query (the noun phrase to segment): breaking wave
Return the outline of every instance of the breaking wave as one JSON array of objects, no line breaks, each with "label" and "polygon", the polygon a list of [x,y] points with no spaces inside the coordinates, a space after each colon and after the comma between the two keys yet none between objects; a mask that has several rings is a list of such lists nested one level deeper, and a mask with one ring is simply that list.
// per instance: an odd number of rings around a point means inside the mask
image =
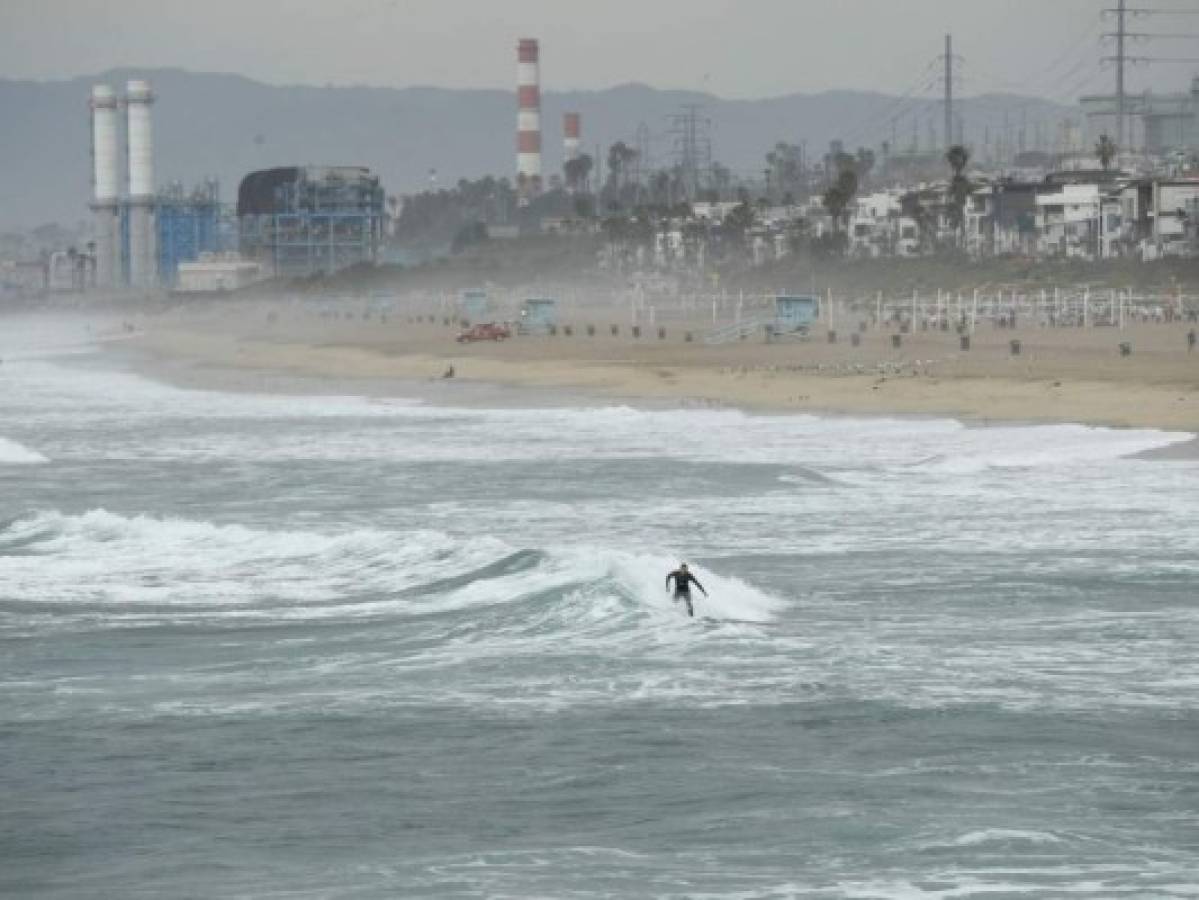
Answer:
[{"label": "breaking wave", "polygon": [[[0,530],[0,570],[6,575],[8,601],[98,607],[111,614],[147,608],[243,618],[301,618],[424,615],[524,605],[517,616],[547,605],[571,606],[569,620],[587,621],[597,614],[625,621],[678,615],[664,589],[664,576],[677,557],[600,547],[521,548],[494,537],[462,537],[436,531],[358,530],[334,534],[305,531],[264,530],[183,519],[124,516],[98,509],[74,516],[54,511],[21,517]],[[769,622],[778,606],[777,599],[737,579],[694,567],[712,596],[701,604],[702,615],[744,622]]]},{"label": "breaking wave", "polygon": [[0,437],[0,464],[40,464],[50,462],[45,456],[16,442]]}]

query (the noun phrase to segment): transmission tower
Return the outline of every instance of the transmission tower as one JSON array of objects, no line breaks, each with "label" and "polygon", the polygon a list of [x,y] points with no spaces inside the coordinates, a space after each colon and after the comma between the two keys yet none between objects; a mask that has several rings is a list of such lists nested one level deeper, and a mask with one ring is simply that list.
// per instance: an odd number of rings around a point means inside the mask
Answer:
[{"label": "transmission tower", "polygon": [[954,69],[955,63],[963,62],[962,57],[954,55],[952,47],[952,35],[945,34],[945,53],[938,58],[944,65],[944,134],[946,151],[954,143],[955,123],[953,108],[953,95]]},{"label": "transmission tower", "polygon": [[1116,67],[1116,145],[1119,153],[1125,151],[1125,100],[1126,26],[1127,0],[1118,0],[1117,9],[1104,11],[1117,17],[1116,33],[1105,35],[1105,37],[1114,37],[1116,41],[1116,55],[1114,59]]},{"label": "transmission tower", "polygon": [[670,117],[674,159],[682,177],[685,192],[689,201],[694,201],[699,195],[701,173],[706,177],[711,168],[710,120],[700,114],[702,107],[696,103],[682,106],[683,112]]},{"label": "transmission tower", "polygon": [[1116,7],[1104,9],[1101,14],[1104,18],[1115,17],[1115,31],[1103,33],[1102,39],[1115,41],[1115,55],[1101,57],[1101,63],[1114,64],[1116,71],[1115,113],[1118,151],[1125,151],[1125,139],[1130,137],[1127,121],[1129,106],[1126,85],[1126,68],[1127,64],[1180,63],[1199,63],[1199,58],[1138,55],[1129,55],[1126,48],[1130,40],[1142,41],[1161,40],[1192,40],[1199,36],[1193,32],[1187,33],[1176,28],[1152,31],[1128,31],[1127,18],[1182,17],[1199,16],[1199,9],[1176,6],[1170,7],[1129,6],[1127,0],[1116,0]]},{"label": "transmission tower", "polygon": [[637,127],[634,140],[636,153],[634,162],[635,170],[635,181],[637,193],[637,203],[641,202],[645,184],[645,177],[652,173],[651,145],[651,134],[648,125],[644,122],[640,122]]}]

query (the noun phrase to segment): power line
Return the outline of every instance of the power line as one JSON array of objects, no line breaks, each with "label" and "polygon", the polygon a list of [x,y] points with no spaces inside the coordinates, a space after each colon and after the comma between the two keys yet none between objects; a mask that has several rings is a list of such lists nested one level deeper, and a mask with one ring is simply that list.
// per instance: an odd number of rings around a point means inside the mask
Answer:
[{"label": "power line", "polygon": [[[1193,9],[1171,8],[1135,8],[1127,11],[1135,16],[1199,16],[1199,10]],[[1106,13],[1114,12],[1109,9],[1102,12]]]},{"label": "power line", "polygon": [[[1160,62],[1171,63],[1194,63],[1199,62],[1199,57],[1190,57],[1132,56],[1124,55],[1124,62],[1140,65],[1149,65]],[[1101,62],[1108,63],[1117,61],[1118,57],[1102,57]]]},{"label": "power line", "polygon": [[938,65],[940,59],[931,59],[914,83],[897,98],[887,98],[880,106],[871,112],[846,132],[845,142],[850,143],[867,134],[877,133],[869,130],[873,126],[881,122],[889,122],[899,117],[899,110],[906,106],[916,93],[925,93],[940,79],[939,74],[933,71]]}]

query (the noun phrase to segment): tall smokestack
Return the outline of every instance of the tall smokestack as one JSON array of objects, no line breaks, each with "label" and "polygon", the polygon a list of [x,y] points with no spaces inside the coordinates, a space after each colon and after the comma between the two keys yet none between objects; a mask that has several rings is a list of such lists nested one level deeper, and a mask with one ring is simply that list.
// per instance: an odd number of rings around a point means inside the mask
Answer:
[{"label": "tall smokestack", "polygon": [[564,113],[564,159],[567,161],[575,159],[579,156],[581,132],[581,118],[579,113],[575,112]]},{"label": "tall smokestack", "polygon": [[153,287],[157,282],[157,243],[153,219],[154,189],[152,133],[150,107],[154,99],[149,83],[141,80],[130,80],[126,86],[129,215],[129,279],[131,287],[140,288]]},{"label": "tall smokestack", "polygon": [[542,171],[541,160],[540,94],[539,83],[539,47],[537,39],[526,39],[519,40],[518,47],[517,86],[518,90],[517,141],[517,171],[518,183],[523,182],[522,195],[526,200],[540,192]]},{"label": "tall smokestack", "polygon": [[95,274],[97,287],[110,288],[116,285],[120,268],[119,185],[118,115],[116,93],[109,85],[93,85],[90,103],[92,147],[92,174],[93,196],[91,204],[94,218],[95,260]]}]

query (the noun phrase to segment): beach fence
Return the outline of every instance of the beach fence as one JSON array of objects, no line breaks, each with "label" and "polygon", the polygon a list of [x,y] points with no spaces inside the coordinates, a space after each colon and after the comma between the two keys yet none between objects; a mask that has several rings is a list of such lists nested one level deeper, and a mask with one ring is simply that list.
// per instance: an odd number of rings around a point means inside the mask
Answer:
[{"label": "beach fence", "polygon": [[[1135,324],[1199,321],[1199,295],[1173,290],[1146,291],[1087,284],[1047,287],[987,284],[969,288],[857,293],[830,291],[799,293],[786,290],[762,291],[647,290],[640,286],[618,290],[547,285],[510,289],[493,286],[456,292],[430,294],[417,299],[423,308],[437,310],[437,321],[504,319],[522,334],[566,335],[567,325],[573,334],[702,341],[717,344],[759,337],[765,340],[827,333],[829,341],[836,341],[839,327],[856,347],[867,330],[906,334],[922,331],[944,331],[970,337],[980,328],[1000,329],[1126,327]],[[796,297],[794,313],[779,306]],[[792,321],[794,315],[803,315],[803,322]]]},{"label": "beach fence", "polygon": [[1150,292],[1083,285],[1066,287],[1040,288],[991,286],[962,290],[913,291],[902,295],[877,293],[873,296],[828,297],[827,312],[830,322],[835,315],[855,315],[879,328],[891,328],[901,331],[955,330],[961,333],[974,333],[980,325],[1001,328],[1034,327],[1123,327],[1134,323],[1199,321],[1199,296],[1174,291]]}]

